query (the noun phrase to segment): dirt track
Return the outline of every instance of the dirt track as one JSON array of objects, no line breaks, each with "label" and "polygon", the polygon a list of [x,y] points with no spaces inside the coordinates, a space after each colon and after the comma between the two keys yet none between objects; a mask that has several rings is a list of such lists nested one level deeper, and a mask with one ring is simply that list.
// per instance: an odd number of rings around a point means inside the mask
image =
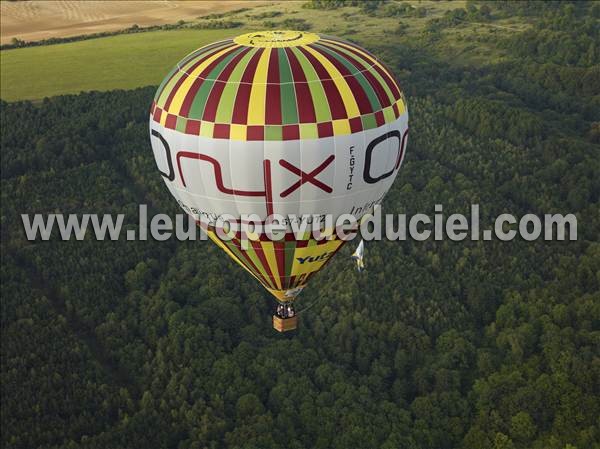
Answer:
[{"label": "dirt track", "polygon": [[64,37],[98,32],[119,30],[135,24],[143,26],[174,23],[180,20],[192,20],[199,16],[247,7],[257,6],[268,2],[244,1],[216,1],[170,0],[152,1],[148,0],[120,1],[95,0],[91,1],[59,0],[55,1],[43,0],[30,0],[26,1],[0,1],[1,32],[0,37],[1,44],[8,43],[15,37],[28,42],[53,37]]}]

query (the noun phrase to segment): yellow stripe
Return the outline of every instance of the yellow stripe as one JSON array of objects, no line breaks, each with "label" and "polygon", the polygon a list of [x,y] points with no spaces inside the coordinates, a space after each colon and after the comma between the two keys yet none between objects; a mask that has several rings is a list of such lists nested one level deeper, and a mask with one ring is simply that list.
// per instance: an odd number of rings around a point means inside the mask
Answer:
[{"label": "yellow stripe", "polygon": [[341,119],[337,120],[333,120],[333,127],[334,135],[342,135],[351,134],[351,130],[350,123],[348,119]]},{"label": "yellow stripe", "polygon": [[[353,50],[357,52],[362,55],[365,59],[372,62],[374,66],[381,68],[385,75],[390,79],[392,83],[398,87],[398,90],[402,91],[394,79],[394,78],[386,68],[378,61],[369,55],[369,54],[357,47],[355,47],[339,41],[326,41],[336,45],[338,45],[345,48]],[[383,83],[383,86],[389,93],[390,98],[393,98],[393,95],[389,89],[387,83]]]},{"label": "yellow stripe", "polygon": [[294,301],[295,300],[295,296],[291,296],[287,297],[285,295],[287,290],[281,290],[271,289],[267,288],[267,289],[279,302],[286,303],[290,303]]},{"label": "yellow stripe", "polygon": [[202,62],[196,69],[191,72],[178,88],[169,108],[169,112],[179,115],[184,100],[190,88],[197,78],[199,74],[203,71],[215,60],[227,52],[231,51],[231,47],[227,47]]},{"label": "yellow stripe", "polygon": [[165,126],[166,124],[166,120],[168,113],[163,109],[161,113],[160,121],[159,121],[162,126]]},{"label": "yellow stripe", "polygon": [[[204,47],[193,51],[184,57],[182,61],[186,59],[191,55],[195,53],[199,53],[193,57],[182,67],[178,65],[178,73],[171,78],[168,82],[163,88],[160,96],[156,104],[164,105],[171,91],[177,82],[184,74],[179,72],[187,72],[193,65],[206,56],[206,50],[203,50]],[[209,53],[216,50],[220,47],[216,44],[215,47],[209,50]],[[223,41],[219,44],[224,44],[227,42]],[[221,47],[224,45],[220,45]]]},{"label": "yellow stripe", "polygon": [[389,123],[395,120],[395,116],[392,105],[391,106],[384,109],[383,110],[384,117],[385,121],[385,123]]},{"label": "yellow stripe", "polygon": [[399,112],[399,116],[403,115],[406,111],[406,107],[402,98],[397,101],[397,104]]},{"label": "yellow stripe", "polygon": [[263,52],[258,62],[256,70],[254,75],[249,102],[248,121],[247,123],[251,125],[265,125],[265,117],[267,82],[268,65],[270,54],[273,49],[266,48]]},{"label": "yellow stripe", "polygon": [[275,257],[275,251],[273,242],[265,241],[264,242],[260,242],[263,252],[267,260],[269,268],[275,279],[276,286],[280,291],[282,288],[280,277],[278,270],[277,263]]},{"label": "yellow stripe", "polygon": [[211,138],[213,137],[214,133],[214,123],[210,122],[202,121],[201,123],[200,132],[200,136]]},{"label": "yellow stripe", "polygon": [[335,84],[342,97],[348,117],[360,116],[360,111],[352,91],[344,77],[332,63],[320,53],[307,46],[303,48],[313,55],[324,67]]},{"label": "yellow stripe", "polygon": [[380,65],[378,61],[358,47],[347,44],[347,43],[335,40],[331,41],[327,40],[326,42],[330,43],[334,45],[338,45],[347,48],[345,49],[353,50],[361,54],[364,58],[365,59],[370,61],[375,65]]},{"label": "yellow stripe", "polygon": [[335,239],[324,244],[297,248],[294,253],[294,260],[290,274],[292,276],[297,276],[314,272],[319,271],[340,245],[344,243],[344,241]]},{"label": "yellow stripe", "polygon": [[205,231],[211,240],[215,243],[228,254],[230,258],[236,262],[247,271],[264,286],[263,281],[252,272],[248,267],[244,265],[238,257],[216,236],[214,232],[210,231]]},{"label": "yellow stripe", "polygon": [[230,127],[230,138],[234,140],[239,140],[243,141],[247,140],[247,125],[231,124]]}]

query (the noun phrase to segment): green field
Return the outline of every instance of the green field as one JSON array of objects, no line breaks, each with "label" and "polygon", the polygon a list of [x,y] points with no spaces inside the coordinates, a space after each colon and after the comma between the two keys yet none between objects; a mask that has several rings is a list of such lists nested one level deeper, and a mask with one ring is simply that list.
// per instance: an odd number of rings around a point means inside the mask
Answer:
[{"label": "green field", "polygon": [[121,35],[62,44],[0,51],[1,65],[1,81],[0,99],[8,101],[28,99],[40,99],[44,97],[93,90],[129,89],[141,86],[156,85],[174,64],[189,52],[197,48],[217,40],[245,32],[239,28],[222,30],[185,30],[163,31]]},{"label": "green field", "polygon": [[[430,19],[442,16],[446,11],[464,6],[464,1],[451,2],[411,1],[405,2],[427,10],[427,17],[394,18],[384,16],[368,17],[357,7],[341,8],[337,10],[325,11],[300,8],[300,2],[288,2],[266,6],[257,6],[251,10],[230,15],[225,19],[244,23],[243,27],[230,29],[153,31],[136,34],[126,34],[62,44],[6,50],[0,52],[2,82],[0,92],[0,98],[5,101],[34,100],[52,96],[93,90],[106,91],[116,89],[126,89],[159,84],[163,77],[174,64],[189,52],[201,46],[217,40],[241,34],[253,30],[275,28],[293,28],[297,20],[303,21],[313,31],[357,40],[366,45],[374,45],[390,38],[390,33],[401,23],[406,26],[406,33],[418,35]],[[443,55],[451,61],[455,56],[451,50],[458,36],[449,36]],[[469,33],[475,25],[466,25],[463,31]],[[464,44],[459,42],[455,47],[462,51]],[[480,45],[477,50],[484,51],[484,47]],[[278,14],[269,18],[269,13]]]}]

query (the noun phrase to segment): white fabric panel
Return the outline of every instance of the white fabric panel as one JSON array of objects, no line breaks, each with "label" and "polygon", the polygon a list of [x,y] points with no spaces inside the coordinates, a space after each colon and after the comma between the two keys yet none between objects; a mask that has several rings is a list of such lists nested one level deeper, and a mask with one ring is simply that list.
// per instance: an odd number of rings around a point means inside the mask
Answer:
[{"label": "white fabric panel", "polygon": [[[332,214],[336,219],[340,214],[351,213],[358,219],[380,201],[391,186],[398,172],[396,166],[402,140],[407,128],[408,115],[405,114],[395,121],[377,128],[352,134],[325,138],[283,141],[239,141],[188,135],[164,127],[150,119],[151,141],[156,163],[170,191],[186,212],[211,217],[228,214],[238,218],[243,214],[258,214],[263,220],[267,218],[269,185],[265,175],[265,160],[269,161],[271,170],[270,187],[273,212],[286,216],[290,214]],[[335,158],[317,173],[312,173],[330,157]],[[159,133],[168,144],[169,155],[160,138],[151,132]],[[289,189],[301,181],[302,175],[306,178],[296,189]]]}]

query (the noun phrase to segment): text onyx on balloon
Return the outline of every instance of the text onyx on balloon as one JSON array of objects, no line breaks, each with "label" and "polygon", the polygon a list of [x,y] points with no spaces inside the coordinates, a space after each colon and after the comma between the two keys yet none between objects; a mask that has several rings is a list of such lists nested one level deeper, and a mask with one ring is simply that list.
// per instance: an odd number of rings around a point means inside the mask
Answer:
[{"label": "text onyx on balloon", "polygon": [[[405,148],[408,128],[401,137],[400,131],[394,130],[386,133],[374,139],[366,147],[363,175],[364,181],[369,184],[374,184],[390,176],[399,168]],[[280,194],[283,199],[305,183],[309,183],[328,193],[332,193],[332,188],[315,178],[324,169],[334,160],[335,155],[330,155],[325,161],[308,173],[282,159],[278,162],[283,167],[301,178]],[[389,171],[374,178],[371,174],[371,164],[374,150],[382,143],[391,138],[398,138],[398,147],[396,161]],[[206,155],[181,150],[177,155],[177,162],[182,184],[186,186],[180,162],[181,158],[193,158],[210,162],[214,167],[216,186],[222,193],[246,196],[264,196],[268,193],[264,191],[257,191],[247,192],[225,187],[222,180],[220,163],[215,159]],[[169,173],[165,173],[159,168],[160,175],[174,182],[175,176],[170,148],[166,140],[157,130],[152,130],[152,136],[157,137],[162,144],[165,152]]]}]

